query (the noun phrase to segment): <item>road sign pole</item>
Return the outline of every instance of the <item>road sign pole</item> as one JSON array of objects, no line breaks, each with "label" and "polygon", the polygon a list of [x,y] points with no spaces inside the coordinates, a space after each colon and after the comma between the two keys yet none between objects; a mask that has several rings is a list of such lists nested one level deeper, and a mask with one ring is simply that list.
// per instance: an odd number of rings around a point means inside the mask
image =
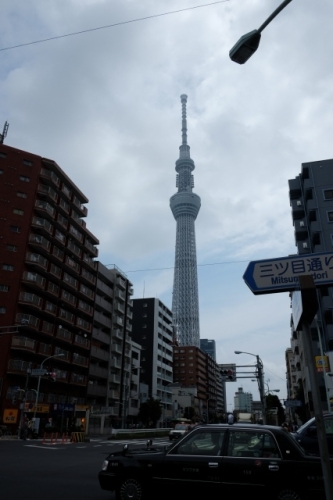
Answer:
[{"label": "road sign pole", "polygon": [[[327,441],[319,387],[316,374],[312,344],[310,325],[309,321],[307,317],[303,317],[301,321],[302,339],[305,357],[305,363],[308,368],[309,377],[309,381],[311,389],[316,423],[319,448],[320,453],[326,497],[326,500],[333,500],[333,491],[332,476]],[[301,291],[306,291],[308,300],[313,300],[316,304],[317,298],[315,285],[311,276],[300,276],[299,280],[300,282]]]}]

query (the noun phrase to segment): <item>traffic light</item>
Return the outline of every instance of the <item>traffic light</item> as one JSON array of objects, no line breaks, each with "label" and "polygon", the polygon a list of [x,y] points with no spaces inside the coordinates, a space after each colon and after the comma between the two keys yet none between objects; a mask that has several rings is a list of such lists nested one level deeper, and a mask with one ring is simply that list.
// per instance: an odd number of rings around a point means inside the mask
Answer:
[{"label": "traffic light", "polygon": [[56,381],[56,373],[54,372],[47,372],[46,375],[48,378],[50,380],[54,382]]},{"label": "traffic light", "polygon": [[221,373],[223,377],[227,380],[234,381],[235,379],[234,373],[233,370],[229,369],[227,370],[222,370]]}]

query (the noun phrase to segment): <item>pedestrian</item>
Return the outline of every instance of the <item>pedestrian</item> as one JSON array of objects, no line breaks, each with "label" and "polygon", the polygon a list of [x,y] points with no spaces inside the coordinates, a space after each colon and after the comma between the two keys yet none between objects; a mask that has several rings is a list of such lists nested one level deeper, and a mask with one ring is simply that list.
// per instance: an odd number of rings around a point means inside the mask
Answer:
[{"label": "pedestrian", "polygon": [[32,439],[33,437],[33,422],[31,418],[29,421],[28,419],[27,426],[27,437],[28,439]]},{"label": "pedestrian", "polygon": [[22,428],[21,433],[21,439],[26,440],[28,435],[28,421],[27,417],[25,417]]},{"label": "pedestrian", "polygon": [[234,423],[234,417],[232,413],[229,413],[228,416],[228,424],[231,425]]}]

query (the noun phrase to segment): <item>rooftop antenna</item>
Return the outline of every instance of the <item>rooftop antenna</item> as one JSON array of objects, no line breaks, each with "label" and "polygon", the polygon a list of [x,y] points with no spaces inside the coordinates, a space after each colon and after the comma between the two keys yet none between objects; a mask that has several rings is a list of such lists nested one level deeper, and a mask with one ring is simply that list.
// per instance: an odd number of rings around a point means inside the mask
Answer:
[{"label": "rooftop antenna", "polygon": [[7,134],[9,126],[9,123],[6,121],[4,125],[3,132],[4,133],[0,134],[0,144],[3,144],[5,138]]}]

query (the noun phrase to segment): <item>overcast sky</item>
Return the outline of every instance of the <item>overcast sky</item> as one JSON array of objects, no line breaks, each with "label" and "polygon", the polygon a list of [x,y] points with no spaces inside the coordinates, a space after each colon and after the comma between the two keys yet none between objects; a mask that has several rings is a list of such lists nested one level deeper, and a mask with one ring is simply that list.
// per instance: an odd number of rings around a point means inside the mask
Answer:
[{"label": "overcast sky", "polygon": [[[288,180],[299,175],[302,162],[331,158],[333,116],[330,107],[333,101],[332,29],[333,5],[332,0],[293,0],[264,31],[258,51],[244,66],[229,61],[229,50],[242,35],[260,26],[283,0],[229,0],[213,5],[134,22],[129,21],[202,5],[204,0],[59,0],[2,0],[0,44],[0,130],[7,119],[10,125],[5,144],[55,160],[89,198],[87,226],[100,240],[99,259],[105,264],[115,264],[128,275],[134,286],[134,298],[157,297],[171,308],[176,224],[169,207],[169,198],[176,192],[174,168],[181,142],[181,94],[188,94],[188,140],[196,167],[194,171],[195,191],[201,198],[202,205],[196,223],[201,338],[216,339],[218,363],[252,364],[256,359],[247,355],[234,355],[235,350],[259,354],[264,364],[266,381],[271,389],[280,389],[280,397],[285,399],[285,349],[290,346],[290,301],[287,293],[254,296],[241,279],[249,261],[284,256],[296,252],[288,194]],[[228,385],[228,409],[233,408],[233,395],[239,385],[259,399],[256,383],[246,378]],[[5,48],[113,24],[117,26],[10,49]]]}]

